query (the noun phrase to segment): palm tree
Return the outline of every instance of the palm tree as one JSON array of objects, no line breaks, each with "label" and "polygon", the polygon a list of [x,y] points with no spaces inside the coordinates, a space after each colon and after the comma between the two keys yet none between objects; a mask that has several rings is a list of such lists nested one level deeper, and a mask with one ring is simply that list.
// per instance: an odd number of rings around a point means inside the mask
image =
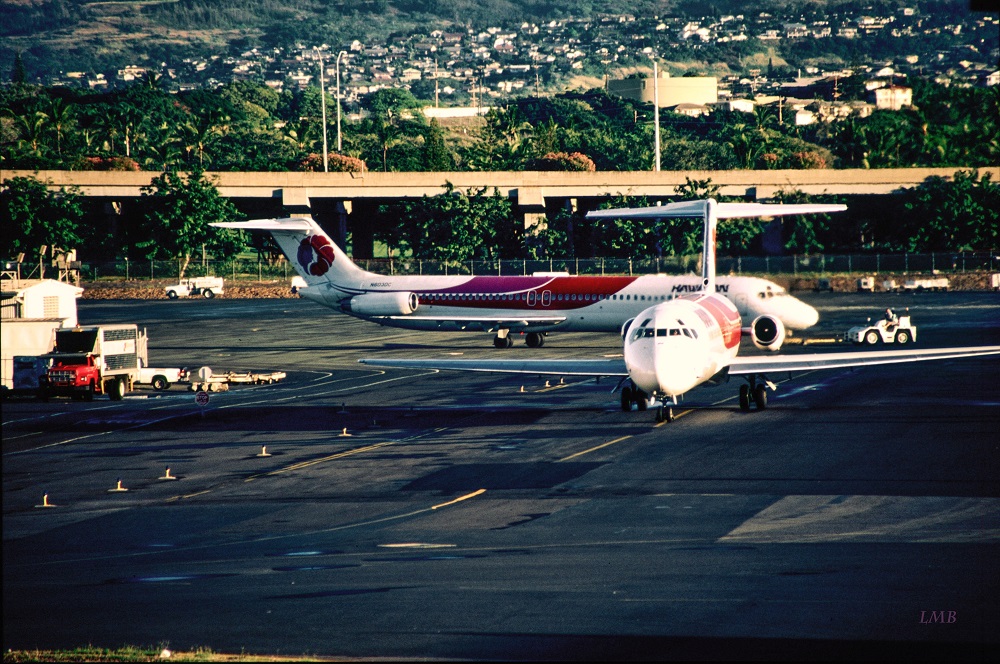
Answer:
[{"label": "palm tree", "polygon": [[41,144],[44,133],[45,127],[49,120],[45,113],[39,111],[29,112],[22,115],[18,115],[15,119],[21,135],[18,141],[19,146],[23,146],[28,145],[32,154],[39,157],[41,153]]},{"label": "palm tree", "polygon": [[744,122],[738,122],[728,127],[726,143],[732,150],[741,166],[746,169],[753,169],[759,159],[765,151],[765,140],[758,140],[754,132]]},{"label": "palm tree", "polygon": [[57,145],[57,154],[61,156],[61,143],[63,131],[70,126],[73,120],[74,112],[74,107],[68,104],[61,98],[53,98],[47,115],[48,119],[48,124],[52,126],[56,133]]},{"label": "palm tree", "polygon": [[206,149],[217,137],[225,134],[228,129],[230,118],[214,110],[207,110],[183,125],[186,138],[185,150],[190,154],[193,150],[197,153],[200,168],[204,167]]}]

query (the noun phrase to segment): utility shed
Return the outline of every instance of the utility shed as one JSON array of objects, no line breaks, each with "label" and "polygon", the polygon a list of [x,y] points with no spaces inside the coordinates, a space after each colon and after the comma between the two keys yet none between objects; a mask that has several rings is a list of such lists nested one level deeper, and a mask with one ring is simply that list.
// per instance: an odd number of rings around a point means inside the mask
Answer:
[{"label": "utility shed", "polygon": [[36,356],[51,352],[53,347],[54,331],[62,327],[73,327],[78,324],[76,299],[82,294],[83,289],[60,281],[47,280],[1,279],[0,284],[0,368],[3,389],[13,389],[14,358],[20,356]]},{"label": "utility shed", "polygon": [[44,279],[2,279],[0,283],[0,317],[4,321],[12,319],[61,319],[66,321],[65,326],[70,327],[77,325],[77,300],[83,292],[82,288],[60,281]]}]

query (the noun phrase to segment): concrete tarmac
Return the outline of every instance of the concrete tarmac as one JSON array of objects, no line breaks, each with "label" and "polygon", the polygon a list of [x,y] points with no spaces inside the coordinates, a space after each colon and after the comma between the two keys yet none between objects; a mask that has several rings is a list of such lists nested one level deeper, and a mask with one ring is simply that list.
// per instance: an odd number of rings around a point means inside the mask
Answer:
[{"label": "concrete tarmac", "polygon": [[[138,392],[121,402],[11,399],[3,405],[3,555],[4,649],[145,645],[230,652],[372,659],[551,660],[994,658],[1000,649],[1000,574],[1000,357],[803,374],[780,384],[765,412],[739,412],[736,382],[693,392],[676,422],[656,425],[652,412],[621,413],[613,382],[374,369],[356,364],[359,357],[518,354],[598,357],[621,353],[618,335],[552,334],[543,349],[494,350],[487,333],[416,333],[357,321],[304,301],[215,299],[168,302],[80,302],[81,324],[135,322],[149,329],[151,364],[227,371],[280,370],[289,374],[281,384],[235,387],[200,408],[184,386]],[[1000,344],[1000,295],[984,293],[894,295],[800,294],[820,310],[821,322],[808,336],[827,340],[889,307],[910,307],[920,346]],[[790,345],[788,353],[855,350],[843,344]]]}]

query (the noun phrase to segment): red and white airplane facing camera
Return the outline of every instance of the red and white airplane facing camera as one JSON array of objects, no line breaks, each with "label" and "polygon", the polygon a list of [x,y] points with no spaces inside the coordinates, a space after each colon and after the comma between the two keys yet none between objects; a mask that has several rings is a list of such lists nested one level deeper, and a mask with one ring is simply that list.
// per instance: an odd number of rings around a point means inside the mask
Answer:
[{"label": "red and white airplane facing camera", "polygon": [[[300,296],[349,315],[384,325],[416,330],[493,332],[496,348],[508,348],[514,343],[510,333],[523,333],[528,347],[541,347],[550,331],[619,332],[624,324],[653,303],[672,300],[703,290],[699,276],[646,275],[642,276],[573,276],[553,273],[528,276],[476,276],[380,275],[360,269],[311,219],[291,218],[217,223],[212,226],[270,233],[306,284],[297,291]],[[786,330],[803,330],[817,323],[818,311],[771,282],[757,277],[730,276],[718,278],[716,287],[750,320],[766,315],[780,323],[765,342],[778,347]]]},{"label": "red and white airplane facing camera", "polygon": [[715,238],[717,219],[739,217],[762,217],[843,211],[844,205],[774,205],[747,203],[719,203],[711,199],[629,210],[607,210],[592,214],[637,218],[677,216],[704,218],[703,292],[653,304],[637,315],[623,330],[623,356],[619,359],[550,359],[506,360],[421,359],[403,360],[372,358],[358,360],[363,364],[382,367],[431,369],[569,376],[613,376],[622,378],[621,402],[623,410],[655,408],[658,421],[671,421],[678,397],[700,385],[727,381],[730,376],[740,376],[747,381],[740,386],[739,406],[748,411],[753,403],[759,411],[767,407],[767,389],[775,389],[767,374],[959,358],[1000,354],[1000,346],[801,354],[739,357],[741,335],[749,332],[759,347],[774,348],[756,340],[781,324],[764,314],[746,328],[736,306],[715,291]]}]

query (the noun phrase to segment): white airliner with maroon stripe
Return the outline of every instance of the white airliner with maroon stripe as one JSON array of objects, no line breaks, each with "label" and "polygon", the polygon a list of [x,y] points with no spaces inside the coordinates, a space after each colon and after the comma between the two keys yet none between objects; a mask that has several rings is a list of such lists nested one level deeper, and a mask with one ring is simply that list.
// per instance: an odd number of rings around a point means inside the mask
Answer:
[{"label": "white airliner with maroon stripe", "polygon": [[573,376],[618,376],[629,382],[621,390],[622,410],[656,408],[658,421],[671,421],[678,397],[701,384],[726,381],[732,375],[747,379],[740,389],[740,409],[749,410],[752,401],[760,411],[767,407],[767,388],[775,389],[768,374],[1000,354],[1000,346],[761,356],[739,358],[740,337],[745,331],[740,314],[732,302],[715,292],[715,227],[718,218],[753,217],[832,212],[843,210],[845,206],[817,205],[771,205],[716,202],[710,199],[649,208],[601,211],[598,216],[618,216],[632,218],[679,216],[704,218],[703,293],[657,303],[643,310],[623,332],[623,353],[621,359],[549,359],[503,360],[423,359],[402,360],[373,358],[359,360],[363,364],[386,367]]},{"label": "white airliner with maroon stripe", "polygon": [[[298,289],[300,296],[348,314],[384,325],[418,330],[495,332],[494,345],[504,349],[514,342],[509,332],[524,333],[527,346],[540,347],[550,331],[619,332],[624,324],[652,304],[703,291],[701,277],[657,275],[631,276],[572,276],[561,274],[538,274],[530,276],[476,276],[380,275],[365,271],[352,262],[315,222],[301,217],[212,224],[215,226],[270,233],[307,285]],[[772,282],[757,277],[729,276],[718,279],[717,290],[735,304],[741,315],[751,321],[765,315],[778,323],[768,326],[757,341],[764,346],[779,347],[787,330],[803,330],[818,322],[817,310],[792,296]]]}]

